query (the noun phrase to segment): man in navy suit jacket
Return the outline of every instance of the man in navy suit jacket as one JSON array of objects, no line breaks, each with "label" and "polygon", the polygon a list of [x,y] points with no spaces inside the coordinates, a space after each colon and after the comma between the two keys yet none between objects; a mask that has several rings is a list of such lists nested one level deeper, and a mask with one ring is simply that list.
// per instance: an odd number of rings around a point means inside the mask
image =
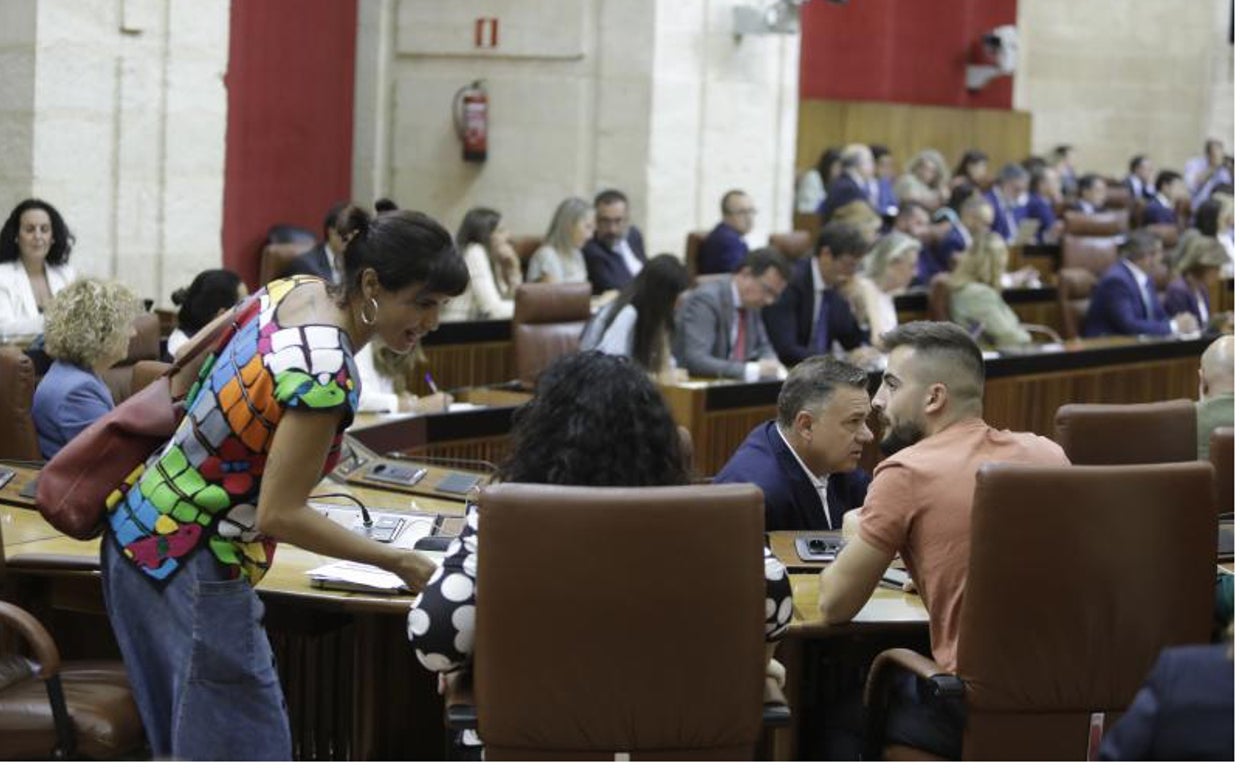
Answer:
[{"label": "man in navy suit jacket", "polygon": [[1164,170],[1158,174],[1155,184],[1155,197],[1147,202],[1142,219],[1142,225],[1159,224],[1178,224],[1178,218],[1175,208],[1177,202],[1181,199],[1187,197],[1187,191],[1181,175],[1173,171]]},{"label": "man in navy suit jacket", "polygon": [[841,172],[831,183],[827,190],[827,195],[820,209],[821,220],[827,224],[837,210],[857,200],[863,200],[873,208],[877,205],[877,186],[872,191],[871,184],[874,178],[874,158],[868,146],[861,144],[854,144],[846,147],[841,155]]},{"label": "man in navy suit jacket", "polygon": [[619,290],[625,287],[644,266],[647,260],[642,234],[638,228],[630,225],[628,199],[620,190],[608,189],[598,194],[594,201],[596,230],[594,236],[583,245],[582,251],[593,293],[597,295],[609,290]]},{"label": "man in navy suit jacket", "polygon": [[772,344],[783,365],[792,366],[813,355],[829,353],[835,340],[847,350],[855,349],[865,341],[866,336],[853,313],[849,301],[839,290],[854,274],[858,262],[864,255],[867,246],[861,233],[851,225],[837,222],[826,226],[819,233],[815,257],[799,259],[793,268],[788,287],[778,301],[763,311],[763,318]]},{"label": "man in navy suit jacket", "polygon": [[1234,665],[1231,643],[1224,645],[1196,645],[1165,648],[1161,653],[1153,669],[1127,711],[1106,735],[1099,753],[1100,759],[1132,761],[1143,760],[1191,760],[1232,761],[1234,757]]},{"label": "man in navy suit jacket", "polygon": [[1030,175],[1024,168],[1014,163],[1007,163],[1001,170],[995,183],[985,196],[994,209],[994,220],[991,228],[1009,244],[1014,242],[1019,230],[1019,223],[1024,216],[1024,208],[1022,201],[1028,190]]},{"label": "man in navy suit jacket", "polygon": [[1089,173],[1080,178],[1078,184],[1078,199],[1070,205],[1068,209],[1087,214],[1092,214],[1104,212],[1107,194],[1107,188],[1105,180],[1097,174]]},{"label": "man in navy suit jacket", "polygon": [[856,468],[864,446],[874,439],[866,421],[870,410],[866,372],[852,365],[822,355],[804,360],[790,372],[778,396],[778,418],[759,425],[749,435],[713,481],[717,483],[752,482],[764,492],[766,530],[831,530],[840,528],[844,513],[862,505],[870,479],[869,474]]},{"label": "man in navy suit jacket", "polygon": [[753,229],[756,212],[752,199],[744,192],[739,190],[729,190],[721,200],[722,220],[708,235],[699,248],[697,270],[699,274],[735,273],[750,250],[743,238]]},{"label": "man in navy suit jacket", "polygon": [[1153,182],[1154,176],[1154,168],[1152,162],[1144,155],[1136,155],[1130,161],[1129,165],[1130,173],[1126,180],[1127,185],[1134,201],[1139,201],[1152,199],[1156,193]]},{"label": "man in navy suit jacket", "polygon": [[1105,273],[1095,289],[1083,325],[1082,336],[1135,335],[1141,334],[1162,336],[1178,332],[1190,332],[1198,329],[1198,323],[1192,315],[1183,313],[1172,319],[1168,319],[1157,297],[1150,273],[1162,253],[1161,241],[1148,232],[1136,231],[1128,236],[1121,248],[1122,258]]},{"label": "man in navy suit jacket", "polygon": [[344,237],[340,234],[337,220],[340,214],[349,205],[345,200],[334,204],[326,213],[323,222],[323,240],[307,251],[294,259],[281,277],[303,274],[318,276],[330,284],[338,283],[343,273],[343,254],[345,246]]}]

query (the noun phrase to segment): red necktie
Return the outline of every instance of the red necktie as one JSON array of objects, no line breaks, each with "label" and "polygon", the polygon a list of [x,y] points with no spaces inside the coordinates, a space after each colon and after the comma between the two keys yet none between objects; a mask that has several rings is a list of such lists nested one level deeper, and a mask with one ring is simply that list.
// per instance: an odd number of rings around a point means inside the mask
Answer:
[{"label": "red necktie", "polygon": [[732,353],[732,359],[738,361],[744,362],[746,359],[746,309],[742,307],[737,309],[738,317],[738,324],[735,344]]}]

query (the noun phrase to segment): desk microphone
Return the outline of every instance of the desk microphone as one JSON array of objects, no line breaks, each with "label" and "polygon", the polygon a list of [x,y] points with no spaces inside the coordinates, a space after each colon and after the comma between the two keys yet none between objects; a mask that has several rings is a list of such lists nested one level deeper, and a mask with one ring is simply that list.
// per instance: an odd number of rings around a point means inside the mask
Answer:
[{"label": "desk microphone", "polygon": [[330,498],[344,498],[354,503],[359,509],[362,519],[362,524],[365,529],[371,529],[374,524],[367,507],[361,500],[351,494],[342,492],[333,492],[331,493],[316,494],[308,497],[311,500]]}]

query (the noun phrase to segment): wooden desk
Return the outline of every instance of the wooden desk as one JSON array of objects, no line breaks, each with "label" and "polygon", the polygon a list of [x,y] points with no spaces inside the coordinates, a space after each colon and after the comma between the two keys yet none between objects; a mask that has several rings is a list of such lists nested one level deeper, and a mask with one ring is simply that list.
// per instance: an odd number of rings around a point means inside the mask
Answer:
[{"label": "wooden desk", "polygon": [[[516,377],[514,353],[512,348],[510,320],[490,320],[443,324],[422,341],[421,347],[427,361],[424,366],[432,375],[441,390],[451,390],[495,384],[510,381]],[[429,394],[429,389],[420,375],[414,383],[417,394]]]},{"label": "wooden desk", "polygon": [[[986,361],[985,419],[994,427],[1053,435],[1055,410],[1066,403],[1132,403],[1196,397],[1199,357],[1211,340],[1206,338],[1192,340],[1112,338],[1068,342],[1062,350],[1003,355]],[[706,477],[717,473],[755,425],[775,416],[775,405],[781,385],[778,381],[747,383],[724,380],[697,380],[661,388],[677,423],[689,429],[695,446],[695,469]],[[872,373],[869,387],[875,391],[880,379]]]}]

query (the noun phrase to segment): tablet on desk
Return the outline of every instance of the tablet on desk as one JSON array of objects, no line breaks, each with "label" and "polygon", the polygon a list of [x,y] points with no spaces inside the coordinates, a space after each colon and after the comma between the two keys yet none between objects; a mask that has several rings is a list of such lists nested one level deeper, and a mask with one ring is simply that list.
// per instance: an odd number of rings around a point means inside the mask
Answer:
[{"label": "tablet on desk", "polygon": [[454,472],[449,474],[445,477],[435,486],[435,490],[441,492],[465,495],[474,489],[479,484],[481,479],[478,475]]}]

